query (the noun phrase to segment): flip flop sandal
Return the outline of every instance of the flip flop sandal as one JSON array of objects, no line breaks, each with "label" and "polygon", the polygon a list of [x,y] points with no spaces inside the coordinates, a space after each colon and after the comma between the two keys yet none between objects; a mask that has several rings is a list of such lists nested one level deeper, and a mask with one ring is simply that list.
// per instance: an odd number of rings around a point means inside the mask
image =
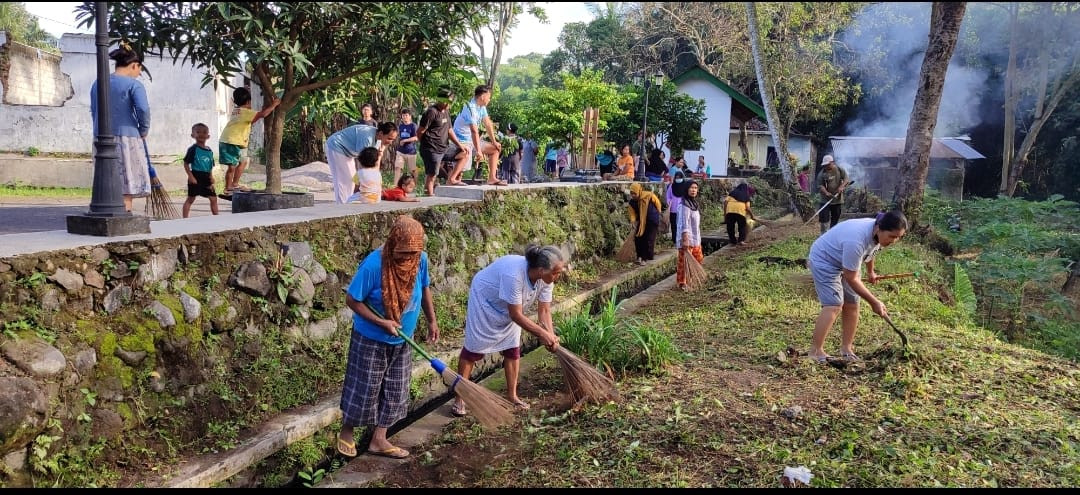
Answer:
[{"label": "flip flop sandal", "polygon": [[507,185],[506,181],[500,180],[501,181],[493,182],[489,182],[485,185],[496,186],[507,186]]},{"label": "flip flop sandal", "polygon": [[846,360],[851,361],[861,361],[862,359],[858,356],[853,353],[843,352],[845,353],[841,353],[841,357]]},{"label": "flip flop sandal", "polygon": [[403,459],[409,457],[410,453],[406,450],[395,446],[384,450],[367,450],[368,454],[385,457],[396,459]]},{"label": "flip flop sandal", "polygon": [[816,363],[821,364],[827,364],[831,356],[826,355],[824,356],[813,357],[808,355],[807,357]]},{"label": "flip flop sandal", "polygon": [[343,456],[351,458],[357,456],[357,450],[356,452],[355,442],[345,442],[338,434],[337,441],[337,451]]},{"label": "flip flop sandal", "polygon": [[521,411],[527,411],[529,410],[531,406],[526,402],[519,400],[513,403],[516,409],[520,410]]},{"label": "flip flop sandal", "polygon": [[451,411],[452,414],[457,417],[463,417],[469,414],[464,404],[456,405],[452,406]]}]

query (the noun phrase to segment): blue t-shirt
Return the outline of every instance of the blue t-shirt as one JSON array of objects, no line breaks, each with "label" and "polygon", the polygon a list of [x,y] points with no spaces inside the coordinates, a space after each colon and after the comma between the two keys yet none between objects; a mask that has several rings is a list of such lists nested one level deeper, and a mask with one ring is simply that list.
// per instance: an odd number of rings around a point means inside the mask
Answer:
[{"label": "blue t-shirt", "polygon": [[[399,124],[398,128],[399,136],[399,140],[402,141],[416,136],[417,126],[414,122],[409,124]],[[409,142],[398,147],[397,152],[410,155],[416,154],[416,142]]]},{"label": "blue t-shirt", "polygon": [[484,119],[488,114],[486,107],[479,107],[474,97],[462,108],[454,122],[453,127],[453,131],[458,139],[463,143],[471,143],[472,139],[472,135],[470,125],[477,125],[478,131]]},{"label": "blue t-shirt", "polygon": [[369,147],[377,147],[375,136],[378,128],[363,124],[358,124],[346,128],[331,135],[327,140],[326,144],[329,149],[337,151],[345,155],[354,157],[358,156],[363,149]]},{"label": "blue t-shirt", "polygon": [[[367,255],[360,264],[350,284],[347,292],[354,300],[368,303],[379,314],[385,316],[386,312],[382,298],[381,287],[381,262],[382,252],[380,247]],[[401,333],[412,338],[420,315],[423,288],[430,285],[427,253],[421,253],[421,259],[412,295],[401,316]],[[405,341],[399,337],[394,337],[372,322],[354,313],[353,318],[353,329],[368,338],[393,345],[401,344]]]},{"label": "blue t-shirt", "polygon": [[558,149],[553,146],[549,146],[546,151],[545,156],[545,160],[551,160],[553,161],[557,159]]}]

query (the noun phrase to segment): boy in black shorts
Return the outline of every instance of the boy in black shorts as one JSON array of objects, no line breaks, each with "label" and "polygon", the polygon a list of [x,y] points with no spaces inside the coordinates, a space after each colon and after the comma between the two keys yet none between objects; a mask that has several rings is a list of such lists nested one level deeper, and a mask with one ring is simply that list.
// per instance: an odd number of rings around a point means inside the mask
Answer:
[{"label": "boy in black shorts", "polygon": [[202,123],[197,123],[192,128],[191,137],[197,142],[187,150],[183,163],[188,179],[188,188],[187,197],[182,209],[182,217],[189,218],[191,206],[197,196],[203,196],[209,198],[212,215],[218,215],[218,206],[212,171],[215,163],[213,150],[205,145],[210,136],[209,127]]}]

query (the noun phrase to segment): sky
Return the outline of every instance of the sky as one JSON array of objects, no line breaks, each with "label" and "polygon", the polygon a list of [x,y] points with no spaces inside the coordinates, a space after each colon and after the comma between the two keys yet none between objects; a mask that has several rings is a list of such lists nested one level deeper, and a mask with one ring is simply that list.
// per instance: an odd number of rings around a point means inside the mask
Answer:
[{"label": "sky", "polygon": [[[530,15],[523,15],[517,27],[511,33],[510,41],[504,47],[502,61],[506,61],[515,56],[536,52],[546,54],[558,47],[558,35],[565,24],[572,22],[588,22],[593,18],[583,2],[574,2],[560,3],[542,2],[538,4],[545,9],[549,20],[547,24],[542,24]],[[64,33],[69,32],[94,33],[92,29],[78,29],[73,11],[80,2],[25,2],[28,11],[38,17],[39,25],[46,31],[58,38]]]}]

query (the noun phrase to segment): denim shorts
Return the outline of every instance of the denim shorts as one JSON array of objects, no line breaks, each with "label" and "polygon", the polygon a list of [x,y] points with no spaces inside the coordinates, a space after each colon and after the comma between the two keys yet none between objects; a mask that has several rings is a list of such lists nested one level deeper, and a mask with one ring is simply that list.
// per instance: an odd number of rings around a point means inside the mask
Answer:
[{"label": "denim shorts", "polygon": [[818,298],[822,306],[840,306],[844,304],[858,304],[860,298],[842,278],[842,271],[827,266],[817,266],[823,263],[814,264],[812,260],[808,260],[807,263],[814,280],[814,284]]}]

